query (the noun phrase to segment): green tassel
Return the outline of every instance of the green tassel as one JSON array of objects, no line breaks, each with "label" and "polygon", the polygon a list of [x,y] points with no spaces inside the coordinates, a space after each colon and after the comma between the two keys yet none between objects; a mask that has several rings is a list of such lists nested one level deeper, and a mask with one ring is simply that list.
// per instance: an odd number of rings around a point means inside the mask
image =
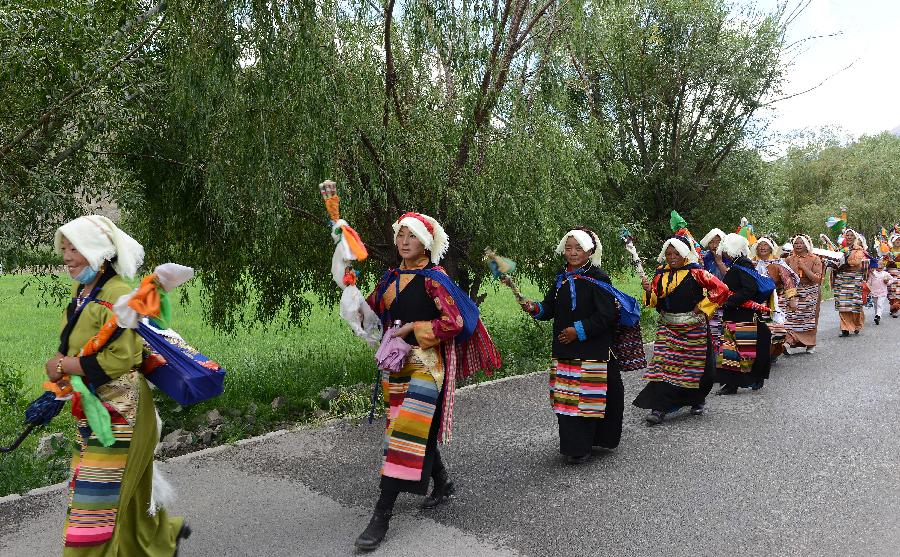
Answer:
[{"label": "green tassel", "polygon": [[111,418],[109,412],[99,399],[87,388],[80,376],[73,376],[70,379],[72,387],[81,395],[81,405],[93,434],[95,435],[104,447],[111,447],[115,442],[115,438],[112,431],[111,424]]}]

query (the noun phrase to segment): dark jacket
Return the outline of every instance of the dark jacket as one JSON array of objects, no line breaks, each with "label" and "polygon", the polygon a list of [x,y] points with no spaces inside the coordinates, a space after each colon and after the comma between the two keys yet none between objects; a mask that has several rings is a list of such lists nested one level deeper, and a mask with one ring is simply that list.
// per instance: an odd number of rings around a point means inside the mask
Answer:
[{"label": "dark jacket", "polygon": [[755,269],[753,262],[746,257],[740,256],[725,275],[723,281],[733,293],[723,305],[723,320],[734,322],[748,322],[753,321],[755,310],[738,307],[747,300],[754,300],[759,291],[756,281],[747,273],[734,267],[738,265],[750,269]]},{"label": "dark jacket", "polygon": [[[555,280],[548,291],[535,318],[541,320],[553,320],[553,337],[552,356],[557,359],[575,359],[605,361],[609,360],[617,318],[617,310],[614,297],[589,281],[575,278],[574,280],[577,306],[572,310],[572,298],[568,279],[557,289]],[[582,270],[581,274],[611,284],[608,274],[588,263]],[[567,327],[575,327],[579,334],[579,339],[567,345],[558,342],[558,335]]]}]

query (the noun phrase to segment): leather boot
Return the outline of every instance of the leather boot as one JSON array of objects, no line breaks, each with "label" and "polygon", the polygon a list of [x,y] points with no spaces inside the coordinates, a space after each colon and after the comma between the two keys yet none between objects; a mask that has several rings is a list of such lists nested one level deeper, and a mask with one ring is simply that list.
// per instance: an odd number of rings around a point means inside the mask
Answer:
[{"label": "leather boot", "polygon": [[362,551],[371,551],[378,548],[384,539],[389,527],[389,523],[392,513],[387,511],[376,509],[368,525],[355,541],[355,546]]},{"label": "leather boot", "polygon": [[190,526],[186,520],[185,520],[176,538],[176,549],[173,557],[178,557],[180,548],[180,544],[182,540],[187,540],[192,535],[192,530]]},{"label": "leather boot", "polygon": [[435,485],[430,495],[423,502],[421,506],[422,509],[433,509],[449,499],[454,495],[456,491],[454,483],[447,479],[444,483]]},{"label": "leather boot", "polygon": [[733,395],[737,393],[737,387],[733,385],[726,384],[715,393],[718,395]]}]

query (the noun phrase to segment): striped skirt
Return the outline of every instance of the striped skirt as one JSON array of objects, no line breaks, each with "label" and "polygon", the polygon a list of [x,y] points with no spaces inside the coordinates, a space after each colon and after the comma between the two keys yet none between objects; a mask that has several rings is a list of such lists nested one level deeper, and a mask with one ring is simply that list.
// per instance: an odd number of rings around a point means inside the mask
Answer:
[{"label": "striped skirt", "polygon": [[820,285],[816,284],[797,287],[797,296],[798,304],[796,310],[787,309],[787,318],[784,326],[787,332],[786,343],[793,347],[800,346],[815,347],[820,305]]},{"label": "striped skirt", "polygon": [[604,418],[606,413],[608,381],[607,368],[609,364],[605,361],[575,360],[561,360],[553,359],[549,379],[550,398],[553,410],[556,414],[570,416],[596,418]]},{"label": "striped skirt", "polygon": [[845,313],[863,313],[862,284],[864,281],[864,271],[860,269],[855,271],[848,271],[838,272],[834,274],[834,286],[835,308],[838,312]]},{"label": "striped skirt", "polygon": [[81,548],[105,544],[112,539],[116,525],[120,499],[120,490],[126,467],[133,434],[133,429],[126,419],[114,410],[110,410],[111,426],[115,441],[111,447],[105,447],[92,432],[86,419],[79,419],[77,423],[79,434],[79,448],[73,456],[72,467],[74,471],[69,487],[69,504],[65,524],[64,539],[66,548]]},{"label": "striped skirt", "polygon": [[757,322],[726,322],[721,344],[717,359],[717,368],[721,371],[742,374],[750,374],[757,356],[758,326]]},{"label": "striped skirt", "polygon": [[900,268],[889,267],[885,270],[898,281],[889,286],[888,299],[890,303],[890,310],[892,314],[897,314],[900,310]]},{"label": "striped skirt", "polygon": [[642,378],[647,381],[662,381],[675,386],[692,389],[698,388],[706,366],[708,335],[708,331],[706,322],[683,324],[671,324],[660,321],[657,329],[652,358],[648,369]]},{"label": "striped skirt", "polygon": [[443,363],[437,350],[424,351],[415,347],[409,354],[406,364],[399,372],[382,371],[382,386],[389,409],[384,446],[384,458],[381,474],[386,477],[415,482],[422,480],[427,447],[433,429],[432,425],[443,385]]}]

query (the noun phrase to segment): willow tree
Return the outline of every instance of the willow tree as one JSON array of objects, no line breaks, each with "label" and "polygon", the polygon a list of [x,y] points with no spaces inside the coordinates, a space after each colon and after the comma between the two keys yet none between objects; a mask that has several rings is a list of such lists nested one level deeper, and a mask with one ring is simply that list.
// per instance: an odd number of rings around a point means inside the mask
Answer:
[{"label": "willow tree", "polygon": [[101,152],[112,152],[116,136],[129,128],[134,119],[134,99],[153,86],[145,70],[152,61],[153,42],[160,29],[165,2],[61,1],[16,0],[0,2],[0,113],[0,261],[17,262],[24,251],[47,242],[60,222],[83,211],[89,203],[111,199],[112,185],[123,178],[118,161],[96,156]]},{"label": "willow tree", "polygon": [[[627,171],[621,180],[604,183],[604,190],[615,193],[625,202],[626,210],[644,218],[658,236],[668,227],[668,213],[673,207],[694,222],[702,199],[719,197],[721,189],[735,186],[722,181],[722,168],[737,149],[753,146],[762,122],[756,116],[765,104],[778,101],[787,68],[785,53],[793,47],[785,41],[786,30],[800,9],[787,12],[784,4],[772,13],[761,13],[751,8],[741,9],[724,0],[584,0],[571,5],[575,29],[568,46],[572,70],[573,127],[593,135],[595,128],[610,130],[615,140],[596,149],[597,157],[619,160]],[[747,204],[752,203],[754,189],[746,191]]]},{"label": "willow tree", "polygon": [[[338,181],[343,213],[365,239],[373,258],[363,270],[370,280],[384,265],[396,263],[389,225],[403,212],[413,210],[432,215],[445,224],[453,243],[444,265],[476,299],[482,291],[484,246],[490,245],[522,261],[532,274],[547,272],[551,247],[561,228],[581,222],[614,230],[602,217],[600,196],[586,194],[600,171],[566,130],[558,114],[544,100],[542,82],[552,78],[545,63],[560,37],[560,14],[554,0],[401,1],[315,2],[230,0],[221,2],[173,2],[167,11],[171,21],[159,50],[165,84],[156,95],[145,97],[146,110],[122,149],[144,156],[132,157],[133,187],[125,202],[131,219],[155,259],[175,258],[202,268],[212,321],[229,327],[238,317],[266,320],[284,307],[298,320],[310,309],[309,292],[332,298],[335,290],[327,274],[332,249],[317,184],[327,177]],[[253,295],[256,314],[240,315],[244,300]]]}]

